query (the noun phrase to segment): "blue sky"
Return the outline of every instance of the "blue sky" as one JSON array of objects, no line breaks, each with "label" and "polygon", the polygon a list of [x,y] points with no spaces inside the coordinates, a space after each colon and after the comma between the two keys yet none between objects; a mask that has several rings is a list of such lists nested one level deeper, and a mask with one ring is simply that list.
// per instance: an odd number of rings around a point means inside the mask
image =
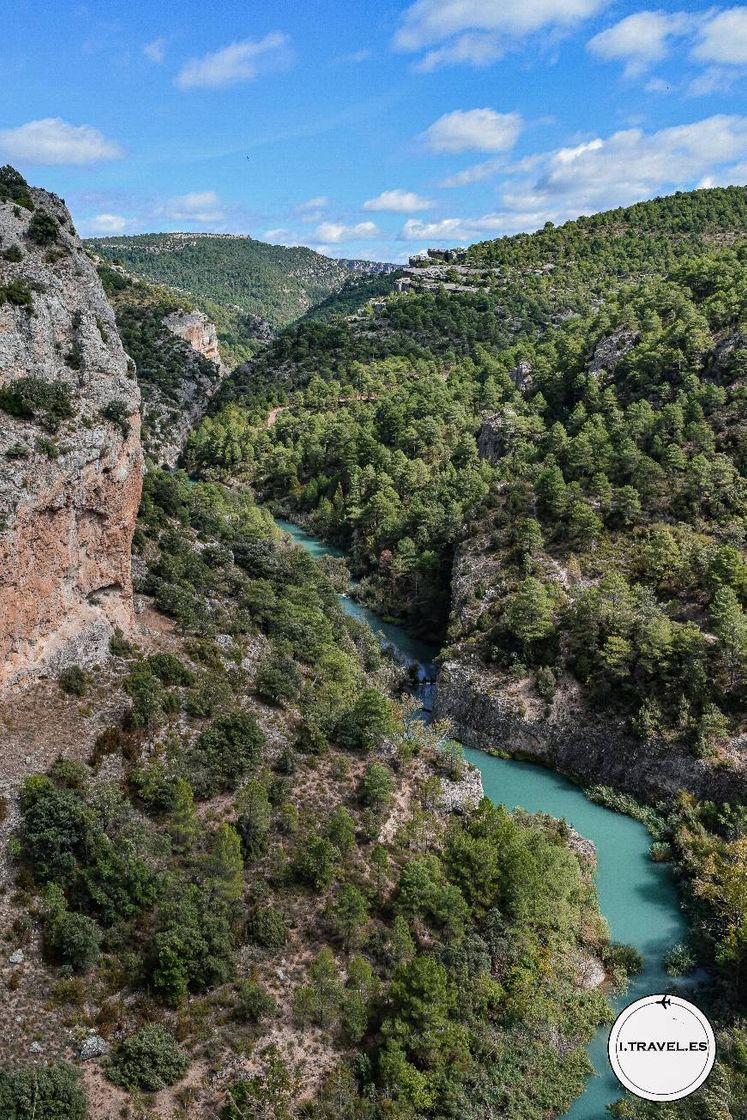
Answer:
[{"label": "blue sky", "polygon": [[0,106],[0,162],[11,161],[29,180],[65,196],[80,231],[86,235],[178,230],[237,232],[285,244],[305,244],[333,255],[399,261],[429,245],[460,245],[694,186],[747,183],[747,6],[644,5],[600,0],[286,0],[132,0],[66,4],[64,0],[16,0],[3,14],[3,91]]}]

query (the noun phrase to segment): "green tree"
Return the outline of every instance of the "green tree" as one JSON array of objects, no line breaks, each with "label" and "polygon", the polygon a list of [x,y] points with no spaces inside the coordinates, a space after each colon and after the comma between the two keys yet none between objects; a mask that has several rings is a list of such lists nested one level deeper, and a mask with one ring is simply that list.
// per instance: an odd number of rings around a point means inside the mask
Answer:
[{"label": "green tree", "polygon": [[209,891],[219,902],[227,904],[238,900],[243,896],[244,881],[243,876],[244,866],[241,848],[241,837],[230,824],[222,823],[212,837],[205,864],[205,872]]},{"label": "green tree", "polygon": [[148,1024],[132,1035],[116,1044],[111,1054],[104,1063],[104,1069],[110,1081],[130,1091],[138,1089],[154,1092],[169,1087],[183,1078],[188,1067],[188,1061],[171,1033],[160,1025]]},{"label": "green tree", "polygon": [[332,904],[332,914],[333,922],[337,935],[343,940],[344,946],[348,952],[352,946],[360,946],[365,938],[365,930],[368,920],[368,904],[365,897],[358,888],[351,884],[344,884],[337,891]]}]

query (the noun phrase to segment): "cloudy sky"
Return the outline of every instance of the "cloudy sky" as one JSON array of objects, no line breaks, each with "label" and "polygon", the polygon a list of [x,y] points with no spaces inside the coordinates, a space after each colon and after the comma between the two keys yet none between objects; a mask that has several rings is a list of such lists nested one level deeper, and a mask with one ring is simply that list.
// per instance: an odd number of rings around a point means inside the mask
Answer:
[{"label": "cloudy sky", "polygon": [[464,244],[690,187],[747,183],[747,7],[666,3],[653,7],[596,0],[237,0],[90,0],[16,0],[3,14],[3,92],[0,104],[0,162],[12,162],[33,182],[65,196],[81,233],[110,235],[165,230],[235,231],[282,244],[304,244],[333,255],[399,261],[427,246]]}]

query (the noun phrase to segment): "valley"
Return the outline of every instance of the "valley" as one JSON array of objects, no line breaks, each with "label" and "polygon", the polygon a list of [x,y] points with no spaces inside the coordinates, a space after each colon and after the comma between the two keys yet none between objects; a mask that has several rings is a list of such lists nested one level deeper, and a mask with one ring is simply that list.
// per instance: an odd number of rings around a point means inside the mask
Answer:
[{"label": "valley", "polygon": [[745,1104],[745,690],[747,686],[745,424],[747,333],[747,189],[703,189],[413,262],[404,275],[239,238],[163,235],[79,242],[61,201],[0,170],[0,391],[4,560],[8,607],[4,611],[2,863],[0,1008],[17,1025],[0,1050],[0,1111],[16,1120],[68,1120],[178,1120],[484,1120],[597,1120],[607,1106],[621,1120],[646,1120],[655,1113],[604,1076],[603,1046],[614,1008],[648,989],[692,986],[719,1030],[719,1061],[710,1082],[685,1102],[657,1107],[660,1120],[741,1120]]}]

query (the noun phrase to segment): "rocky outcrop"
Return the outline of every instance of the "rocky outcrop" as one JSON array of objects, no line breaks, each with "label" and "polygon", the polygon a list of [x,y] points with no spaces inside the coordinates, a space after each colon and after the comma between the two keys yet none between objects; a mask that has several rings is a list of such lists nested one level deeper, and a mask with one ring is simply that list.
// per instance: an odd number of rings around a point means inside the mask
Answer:
[{"label": "rocky outcrop", "polygon": [[154,341],[152,354],[154,365],[176,345],[180,347],[178,355],[179,376],[168,380],[153,380],[146,377],[142,380],[144,429],[143,440],[146,453],[160,465],[171,468],[176,465],[189,435],[206,413],[209,403],[229,371],[221,362],[216,326],[204,312],[176,310],[162,319],[163,337]]},{"label": "rocky outcrop", "polygon": [[74,230],[62,200],[39,189],[29,191],[33,211],[10,198],[0,203],[0,691],[34,675],[56,673],[67,664],[89,665],[105,658],[115,626],[128,633],[133,622],[130,550],[142,484],[142,454],[140,444],[140,393],[98,278]]},{"label": "rocky outcrop", "polygon": [[604,371],[612,373],[623,357],[634,347],[640,336],[640,332],[633,330],[620,329],[600,339],[596,345],[588,366],[589,372],[597,375]]},{"label": "rocky outcrop", "polygon": [[197,310],[189,311],[177,310],[165,317],[163,322],[168,330],[185,341],[198,353],[215,365],[220,365],[221,361],[217,332],[215,325],[204,312]]},{"label": "rocky outcrop", "polygon": [[479,456],[494,465],[498,463],[505,453],[508,445],[515,434],[518,423],[518,416],[513,408],[507,407],[501,412],[485,418],[482,422],[478,433],[477,448]]},{"label": "rocky outcrop", "polygon": [[731,765],[718,766],[680,751],[669,744],[633,739],[622,723],[591,712],[571,690],[559,689],[549,711],[544,704],[527,696],[515,682],[508,683],[477,661],[447,661],[439,673],[434,706],[434,718],[449,720],[455,738],[469,746],[488,751],[497,751],[538,761],[586,785],[605,784],[632,795],[653,800],[675,797],[681,790],[689,790],[697,796],[719,801],[743,799],[747,796],[747,768],[744,757],[734,759]]}]

